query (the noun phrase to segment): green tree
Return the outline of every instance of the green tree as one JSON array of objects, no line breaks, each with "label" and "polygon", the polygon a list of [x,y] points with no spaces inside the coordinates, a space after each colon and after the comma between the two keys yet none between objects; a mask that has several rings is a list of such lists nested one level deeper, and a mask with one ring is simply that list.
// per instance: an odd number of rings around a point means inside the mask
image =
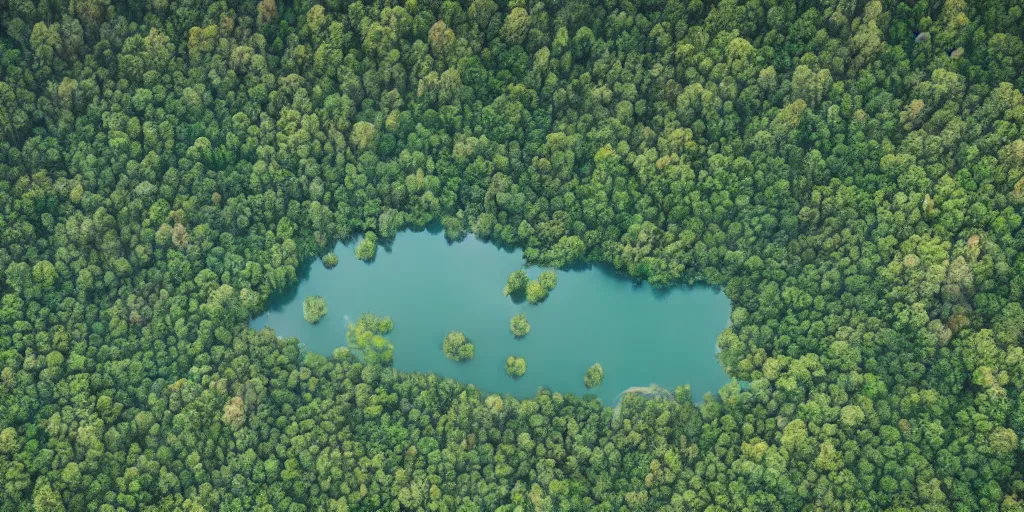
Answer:
[{"label": "green tree", "polygon": [[513,378],[520,378],[526,373],[526,362],[524,358],[519,357],[509,356],[506,361],[505,369],[508,375]]},{"label": "green tree", "polygon": [[507,16],[501,30],[501,35],[504,40],[511,44],[521,44],[525,39],[530,26],[531,20],[530,16],[524,8],[520,7],[515,7]]},{"label": "green tree", "polygon": [[387,366],[392,365],[394,348],[389,340],[383,336],[390,333],[393,328],[393,323],[389,317],[379,317],[370,313],[363,313],[355,323],[349,323],[347,328],[346,335],[348,346],[359,354],[366,363]]},{"label": "green tree", "polygon": [[[665,2],[656,9],[626,2],[297,2],[7,1],[0,10],[0,372],[0,510],[202,510],[504,510],[748,510],[1020,510],[1024,264],[1020,255],[1024,197],[1024,9],[1014,0],[913,2]],[[720,338],[722,362],[738,381],[695,405],[684,386],[670,399],[652,387],[628,392],[610,413],[573,395],[542,391],[527,400],[502,400],[455,381],[391,369],[390,320],[360,316],[331,358],[302,349],[298,340],[247,328],[274,295],[295,286],[303,264],[334,240],[368,232],[389,241],[403,228],[427,229],[439,221],[451,242],[468,235],[520,249],[528,263],[556,268],[579,263],[605,264],[656,287],[699,282],[722,289],[734,306],[731,326]]]},{"label": "green tree", "polygon": [[546,299],[548,295],[548,289],[542,285],[538,280],[532,280],[527,284],[526,293],[527,301],[531,304],[538,304]]},{"label": "green tree", "polygon": [[604,376],[603,368],[600,363],[595,363],[587,369],[584,378],[584,383],[587,389],[591,389],[599,385],[603,382]]},{"label": "green tree", "polygon": [[377,131],[375,126],[371,123],[363,121],[358,121],[353,126],[351,136],[351,142],[353,147],[358,151],[367,151],[375,148],[377,137]]},{"label": "green tree", "polygon": [[321,296],[307,296],[303,301],[302,306],[304,319],[311,324],[317,324],[327,313],[327,309],[326,300]]},{"label": "green tree", "polygon": [[523,269],[518,269],[510,274],[506,284],[503,289],[503,295],[516,297],[521,296],[525,293],[529,279],[526,273]]},{"label": "green tree", "polygon": [[550,270],[546,270],[539,273],[538,280],[541,286],[542,286],[549,292],[554,290],[557,285],[558,281],[557,275],[554,271]]},{"label": "green tree", "polygon": [[322,262],[325,268],[330,269],[334,268],[338,263],[338,257],[334,252],[330,252],[322,257]]},{"label": "green tree", "polygon": [[443,58],[448,55],[455,40],[455,33],[448,27],[444,21],[440,20],[432,25],[428,34],[428,38],[432,52],[435,56]]},{"label": "green tree", "polygon": [[459,331],[452,331],[445,336],[443,343],[443,350],[446,357],[455,361],[462,361],[474,358],[475,349],[474,345],[468,341],[465,335]]},{"label": "green tree", "polygon": [[36,485],[33,495],[33,510],[49,512],[60,512],[66,510],[65,506],[61,499],[60,495],[55,492],[50,484],[43,480]]},{"label": "green tree", "polygon": [[47,288],[52,287],[56,281],[57,277],[57,273],[53,264],[46,260],[42,260],[35,264],[32,269],[32,275],[35,282],[39,283],[42,287]]},{"label": "green tree", "polygon": [[377,237],[375,233],[371,232],[367,232],[363,238],[356,247],[355,252],[357,259],[367,262],[371,262],[375,259],[377,250]]},{"label": "green tree", "polygon": [[530,325],[528,322],[525,314],[519,313],[512,317],[510,321],[510,329],[513,335],[518,338],[521,338],[527,335],[530,331]]}]

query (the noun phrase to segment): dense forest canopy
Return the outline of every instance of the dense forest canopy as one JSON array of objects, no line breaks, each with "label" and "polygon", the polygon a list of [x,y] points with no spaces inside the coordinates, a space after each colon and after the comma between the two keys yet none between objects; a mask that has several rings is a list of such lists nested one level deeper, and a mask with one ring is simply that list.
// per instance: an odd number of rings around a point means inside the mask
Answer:
[{"label": "dense forest canopy", "polygon": [[[1018,0],[630,1],[528,0],[280,1],[0,0],[0,510],[886,510],[1021,510],[1024,499],[1024,348],[1024,238],[1021,229],[1024,194],[1024,15]],[[273,292],[294,283],[299,263],[326,253],[335,241],[370,231],[383,242],[436,221],[453,241],[468,235],[524,248],[528,263],[551,266],[600,261],[659,286],[700,280],[723,288],[735,305],[731,325],[719,338],[722,362],[737,381],[695,406],[686,387],[666,401],[628,395],[616,414],[592,400],[546,392],[526,401],[487,395],[451,380],[395,372],[384,355],[363,361],[342,348],[332,359],[300,351],[297,341],[246,328]]]}]

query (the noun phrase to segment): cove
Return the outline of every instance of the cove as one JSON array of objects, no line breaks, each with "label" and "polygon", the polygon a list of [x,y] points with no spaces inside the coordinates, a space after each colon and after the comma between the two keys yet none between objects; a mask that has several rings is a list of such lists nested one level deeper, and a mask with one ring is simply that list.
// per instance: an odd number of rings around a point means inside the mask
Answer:
[{"label": "cove", "polygon": [[[508,251],[470,237],[450,245],[443,236],[424,231],[399,233],[389,250],[379,249],[375,261],[368,264],[354,258],[354,243],[337,245],[338,265],[329,271],[316,259],[296,287],[271,299],[268,311],[251,321],[252,328],[272,327],[280,337],[297,337],[306,349],[329,356],[337,347],[346,346],[345,328],[364,311],[393,318],[394,368],[404,372],[430,372],[476,386],[485,393],[509,394],[519,398],[531,398],[541,386],[556,392],[595,395],[606,405],[613,406],[619,393],[633,386],[656,384],[669,390],[688,383],[696,400],[730,381],[717,359],[716,338],[728,323],[732,304],[722,292],[703,286],[658,290],[600,267],[557,272],[559,282],[546,301],[538,305],[516,303],[501,293],[509,273],[523,267],[522,251]],[[475,345],[475,359],[463,362],[450,361],[442,352],[442,339],[451,330],[461,330]],[[302,300],[312,294],[326,298],[328,314],[314,326],[303,319]],[[529,335],[516,340],[508,328],[511,316],[523,312],[532,326]],[[505,360],[511,355],[527,359],[527,373],[516,381],[505,374]],[[584,373],[595,362],[604,367],[604,383],[588,391],[583,384]],[[541,268],[526,268],[527,274],[535,280]]]}]

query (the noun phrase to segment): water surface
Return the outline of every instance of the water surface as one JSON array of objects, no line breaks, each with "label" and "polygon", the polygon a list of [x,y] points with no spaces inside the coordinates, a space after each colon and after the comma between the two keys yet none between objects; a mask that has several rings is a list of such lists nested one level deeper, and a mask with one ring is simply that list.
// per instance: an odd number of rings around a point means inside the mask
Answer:
[{"label": "water surface", "polygon": [[[717,360],[716,337],[727,326],[731,305],[723,293],[705,286],[656,290],[599,267],[582,270],[558,271],[558,285],[545,302],[539,305],[517,304],[501,293],[509,273],[523,266],[522,251],[507,251],[472,238],[449,246],[443,236],[426,232],[400,232],[389,251],[380,249],[371,265],[354,258],[354,243],[335,247],[340,263],[329,271],[317,260],[295,290],[271,300],[270,310],[252,321],[252,328],[273,327],[279,336],[296,336],[308,350],[328,355],[345,343],[346,324],[365,312],[390,316],[396,328],[388,337],[395,345],[394,366],[404,372],[431,372],[477,386],[484,392],[510,394],[520,398],[532,397],[540,386],[562,393],[593,394],[610,406],[623,389],[655,383],[672,391],[677,385],[689,384],[697,401],[707,392],[714,392],[730,380]],[[441,349],[443,337],[451,330],[461,330],[476,345],[475,359],[459,363],[447,359]],[[307,295],[321,295],[327,300],[328,314],[318,325],[312,325],[303,320],[301,302]],[[509,319],[518,312],[525,313],[532,328],[530,334],[518,341],[509,330]],[[584,371],[596,361],[604,367],[604,384],[588,391],[583,384]],[[512,355],[526,358],[528,369],[517,381],[504,374],[505,359]],[[534,280],[542,269],[528,268],[527,273]]]}]

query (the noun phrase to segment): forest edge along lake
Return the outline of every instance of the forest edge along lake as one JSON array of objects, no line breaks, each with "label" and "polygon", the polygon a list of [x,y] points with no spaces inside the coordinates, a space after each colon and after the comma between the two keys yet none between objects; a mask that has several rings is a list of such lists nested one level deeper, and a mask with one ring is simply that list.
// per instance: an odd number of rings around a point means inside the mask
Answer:
[{"label": "forest edge along lake", "polygon": [[[297,337],[307,350],[330,356],[336,348],[346,346],[345,329],[364,312],[392,318],[395,329],[386,336],[394,345],[394,368],[404,372],[428,372],[476,386],[480,391],[529,398],[542,386],[554,392],[595,395],[610,407],[625,389],[653,384],[669,390],[688,383],[695,398],[716,391],[730,380],[717,359],[717,337],[728,325],[732,305],[723,292],[705,285],[656,289],[600,266],[557,271],[557,285],[544,302],[534,305],[502,295],[509,273],[524,267],[521,250],[507,250],[471,237],[453,244],[437,233],[406,231],[399,234],[388,250],[379,250],[371,264],[358,260],[354,254],[355,242],[335,246],[338,264],[330,270],[315,259],[297,285],[271,299],[267,312],[251,321],[252,328],[272,327],[280,337]],[[442,341],[450,331],[461,331],[476,348],[472,360],[457,362],[444,357]],[[328,313],[314,325],[303,319],[302,302],[308,296],[323,296]],[[509,322],[516,313],[524,313],[532,329],[519,340],[510,333]],[[604,383],[590,390],[584,386],[584,373],[596,362],[604,368]],[[525,358],[528,370],[516,380],[506,374],[505,361],[511,356]],[[543,268],[524,268],[531,280],[537,278]]]}]

